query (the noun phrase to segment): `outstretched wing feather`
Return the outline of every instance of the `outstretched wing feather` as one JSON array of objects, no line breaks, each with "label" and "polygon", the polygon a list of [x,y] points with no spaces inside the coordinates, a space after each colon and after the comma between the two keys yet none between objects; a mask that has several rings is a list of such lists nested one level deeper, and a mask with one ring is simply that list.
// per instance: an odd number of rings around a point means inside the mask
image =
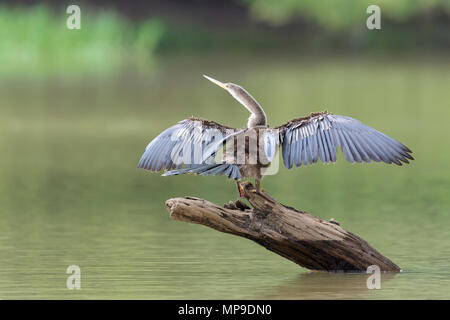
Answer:
[{"label": "outstretched wing feather", "polygon": [[214,122],[196,118],[190,118],[179,122],[179,123],[165,130],[148,144],[138,164],[138,168],[142,168],[152,171],[156,171],[178,169],[184,165],[189,166],[205,163],[221,148],[229,133],[233,131],[233,128],[227,127]]},{"label": "outstretched wing feather", "polygon": [[408,159],[413,160],[410,149],[396,140],[350,117],[330,114],[326,112],[312,114],[308,117],[295,119],[284,125],[278,127],[282,149],[283,161],[286,167],[290,169],[293,165],[298,166],[316,163],[319,158],[323,163],[336,162],[336,150],[339,146],[346,160],[350,162],[368,162],[373,161],[377,162],[394,163],[398,165],[409,163]]}]

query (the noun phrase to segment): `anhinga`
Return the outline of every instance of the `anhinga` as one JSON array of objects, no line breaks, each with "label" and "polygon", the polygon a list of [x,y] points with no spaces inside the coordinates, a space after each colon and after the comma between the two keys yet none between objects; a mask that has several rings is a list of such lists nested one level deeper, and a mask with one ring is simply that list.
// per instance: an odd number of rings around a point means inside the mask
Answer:
[{"label": "anhinga", "polygon": [[[203,76],[227,91],[251,113],[246,129],[235,129],[210,121],[198,118],[186,119],[164,131],[148,144],[140,160],[138,167],[153,171],[165,171],[164,176],[192,173],[204,175],[225,175],[237,181],[238,188],[241,196],[243,191],[240,182],[241,178],[254,178],[257,190],[260,191],[260,182],[265,172],[276,155],[281,144],[283,163],[288,169],[316,163],[320,159],[324,163],[335,162],[337,146],[341,149],[348,162],[368,162],[372,161],[398,164],[409,163],[408,159],[413,160],[412,151],[396,140],[350,117],[331,114],[326,111],[318,113],[311,113],[308,117],[294,119],[283,125],[273,128],[268,128],[266,115],[259,103],[243,88],[233,83],[223,83],[207,76]],[[219,161],[213,160],[224,147],[232,150]],[[240,150],[239,145],[243,146]]]}]

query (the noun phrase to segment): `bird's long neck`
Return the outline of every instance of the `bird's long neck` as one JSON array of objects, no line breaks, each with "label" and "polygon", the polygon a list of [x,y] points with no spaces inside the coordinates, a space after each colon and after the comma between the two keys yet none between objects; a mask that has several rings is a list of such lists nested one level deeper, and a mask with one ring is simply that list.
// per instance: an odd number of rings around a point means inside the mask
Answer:
[{"label": "bird's long neck", "polygon": [[264,111],[257,101],[243,88],[239,95],[234,97],[251,113],[251,115],[248,120],[247,127],[250,128],[258,126],[267,126],[267,120],[266,115]]},{"label": "bird's long neck", "polygon": [[252,113],[248,120],[247,127],[250,128],[260,126],[265,126],[267,125],[267,121],[266,116],[262,108],[261,108],[259,112],[257,113]]}]

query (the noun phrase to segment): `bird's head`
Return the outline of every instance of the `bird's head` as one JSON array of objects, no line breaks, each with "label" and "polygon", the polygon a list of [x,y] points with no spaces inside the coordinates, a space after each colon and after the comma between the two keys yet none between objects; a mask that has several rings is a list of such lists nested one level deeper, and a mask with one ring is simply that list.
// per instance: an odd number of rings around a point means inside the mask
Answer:
[{"label": "bird's head", "polygon": [[203,75],[204,77],[220,87],[228,91],[233,97],[239,101],[241,97],[248,93],[240,86],[236,84],[230,83],[223,83],[217,80],[205,75]]},{"label": "bird's head", "polygon": [[252,114],[249,120],[248,125],[250,127],[259,125],[263,125],[265,126],[267,122],[265,113],[261,107],[258,103],[245,89],[238,85],[231,83],[223,83],[208,76],[204,75],[204,77],[220,87],[227,91],[240,103]]}]

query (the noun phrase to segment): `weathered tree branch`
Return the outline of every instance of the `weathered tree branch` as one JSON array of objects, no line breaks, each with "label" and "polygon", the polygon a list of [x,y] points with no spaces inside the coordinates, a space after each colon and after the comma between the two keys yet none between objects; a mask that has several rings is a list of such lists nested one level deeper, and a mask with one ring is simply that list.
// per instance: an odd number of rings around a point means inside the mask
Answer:
[{"label": "weathered tree branch", "polygon": [[231,202],[227,205],[221,207],[202,199],[190,197],[169,199],[166,202],[172,219],[205,225],[219,231],[251,239],[266,248],[302,266],[311,270],[342,271],[365,271],[369,265],[377,265],[383,271],[400,271],[399,267],[372,247],[364,240],[340,227],[336,220],[326,221],[309,214],[280,204],[266,193],[258,193],[249,182],[244,187],[246,198],[254,208],[252,209],[239,200],[235,203]]}]

